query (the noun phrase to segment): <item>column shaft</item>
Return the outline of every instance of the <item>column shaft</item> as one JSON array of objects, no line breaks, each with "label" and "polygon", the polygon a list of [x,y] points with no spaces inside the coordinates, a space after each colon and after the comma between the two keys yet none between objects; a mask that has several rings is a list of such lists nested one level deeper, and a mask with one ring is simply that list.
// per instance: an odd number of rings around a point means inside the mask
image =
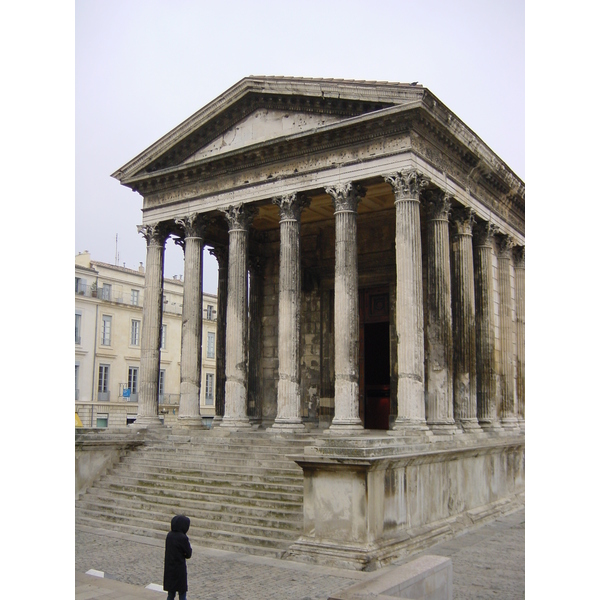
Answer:
[{"label": "column shaft", "polygon": [[425,417],[424,386],[424,332],[422,256],[420,214],[420,190],[428,184],[429,180],[414,170],[405,170],[385,177],[386,181],[392,185],[395,194],[396,218],[396,327],[398,339],[397,349],[398,361],[398,390],[397,395],[398,411],[394,427],[395,432],[405,434],[427,432]]},{"label": "column shaft", "polygon": [[273,425],[273,429],[304,430],[301,417],[300,372],[300,323],[301,289],[300,234],[300,211],[307,205],[307,201],[295,194],[273,199],[280,208],[280,240],[279,285],[278,339],[279,375],[277,389],[277,416]]},{"label": "column shaft", "polygon": [[427,423],[435,433],[451,433],[455,431],[453,412],[453,356],[450,261],[449,228],[448,216],[450,208],[450,199],[444,192],[436,191],[428,194],[428,220],[427,289],[428,293],[425,346],[427,371],[426,376],[426,407]]},{"label": "column shaft", "polygon": [[497,413],[497,388],[496,349],[493,280],[493,235],[497,230],[495,226],[488,222],[484,222],[476,226],[476,234],[474,248],[476,327],[476,340],[477,358],[476,362],[477,376],[477,411],[479,423],[484,429],[494,429],[498,428]]},{"label": "column shaft", "polygon": [[184,236],[184,275],[180,371],[181,375],[180,384],[180,402],[178,420],[180,424],[201,426],[200,407],[200,393],[202,381],[201,365],[202,361],[203,284],[203,234],[204,226],[200,216],[194,214],[183,219],[176,219],[176,223],[183,228]]},{"label": "column shaft", "polygon": [[162,319],[163,296],[164,256],[164,246],[167,235],[161,224],[139,226],[137,231],[143,234],[147,242],[147,255],[145,277],[144,300],[142,312],[143,321],[142,325],[138,403],[138,412],[135,424],[139,426],[153,426],[161,424],[158,414],[158,398],[160,367],[160,346]]},{"label": "column shaft", "polygon": [[262,261],[260,257],[254,256],[249,259],[250,282],[249,299],[249,345],[248,368],[248,416],[253,423],[260,423],[262,419],[262,405],[260,369],[261,347],[261,320],[263,291],[262,282]]},{"label": "column shaft", "polygon": [[515,272],[516,304],[516,325],[517,351],[516,358],[517,380],[517,395],[518,419],[521,426],[524,426],[525,416],[525,248],[522,246],[516,250]]},{"label": "column shaft", "polygon": [[463,209],[455,212],[454,221],[456,229],[453,246],[453,267],[454,279],[453,302],[454,374],[454,419],[466,430],[480,430],[477,419],[476,354],[476,334],[475,293],[472,228],[474,217],[473,209]]},{"label": "column shaft", "polygon": [[498,258],[500,310],[500,382],[501,404],[500,416],[503,427],[510,429],[517,427],[515,394],[514,360],[515,356],[513,318],[513,304],[511,294],[511,260],[514,241],[508,236],[500,236],[500,250]]},{"label": "column shaft", "polygon": [[229,224],[228,300],[227,305],[225,374],[226,374],[225,391],[225,405],[222,426],[237,427],[250,427],[247,412],[248,342],[248,264],[247,258],[248,230],[252,214],[246,205],[238,205],[224,210]]},{"label": "column shaft", "polygon": [[349,183],[342,185],[326,188],[326,192],[333,198],[335,227],[334,328],[335,384],[335,414],[330,428],[331,432],[342,432],[350,430],[362,430],[363,426],[359,415],[359,385],[358,381],[359,359],[359,314],[357,232],[357,206],[364,192],[359,186]]}]

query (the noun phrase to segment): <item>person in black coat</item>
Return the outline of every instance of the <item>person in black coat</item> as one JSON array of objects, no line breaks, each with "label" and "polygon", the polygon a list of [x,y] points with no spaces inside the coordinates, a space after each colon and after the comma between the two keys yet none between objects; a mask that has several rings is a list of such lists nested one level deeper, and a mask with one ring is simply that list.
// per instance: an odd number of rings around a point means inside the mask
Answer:
[{"label": "person in black coat", "polygon": [[190,519],[183,515],[176,515],[171,521],[171,531],[167,534],[165,546],[164,576],[163,581],[163,589],[168,592],[167,600],[175,600],[175,592],[178,592],[180,600],[186,600],[186,594],[188,590],[186,560],[190,558],[192,554],[192,549],[187,535],[190,525]]}]

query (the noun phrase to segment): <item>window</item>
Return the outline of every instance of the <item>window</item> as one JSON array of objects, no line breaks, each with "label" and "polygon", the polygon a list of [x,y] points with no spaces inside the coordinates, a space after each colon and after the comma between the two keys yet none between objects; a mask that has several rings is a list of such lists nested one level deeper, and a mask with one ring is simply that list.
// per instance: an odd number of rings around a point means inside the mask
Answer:
[{"label": "window", "polygon": [[208,332],[207,335],[207,358],[215,358],[215,333],[213,332]]},{"label": "window", "polygon": [[166,325],[162,325],[161,330],[161,336],[160,349],[166,349],[166,331],[167,327]]},{"label": "window", "polygon": [[207,305],[207,319],[209,320],[213,320],[214,318],[214,309],[213,305]]},{"label": "window", "polygon": [[78,386],[79,378],[79,365],[77,362],[75,365],[75,401],[79,400],[79,384]]},{"label": "window", "polygon": [[75,313],[75,343],[77,344],[81,344],[81,321],[82,315],[79,313]]},{"label": "window", "polygon": [[112,317],[107,315],[102,315],[101,345],[110,345],[111,341],[111,333]]},{"label": "window", "polygon": [[133,289],[131,291],[131,304],[135,306],[139,306],[139,290]]},{"label": "window", "polygon": [[163,403],[164,399],[164,389],[165,375],[165,371],[166,370],[162,369],[159,372],[159,402]]},{"label": "window", "polygon": [[214,401],[214,373],[207,373],[206,376],[205,405],[213,405]]},{"label": "window", "polygon": [[107,428],[108,426],[108,414],[102,414],[98,413],[96,419],[96,427],[101,428]]},{"label": "window", "polygon": [[84,295],[85,293],[86,284],[86,280],[82,278],[78,277],[75,277],[75,293],[80,295]]},{"label": "window", "polygon": [[110,397],[109,392],[109,376],[110,366],[106,364],[99,364],[98,385],[98,401],[109,401]]},{"label": "window", "polygon": [[130,399],[132,401],[137,401],[138,385],[138,379],[139,367],[129,367],[128,372],[128,388],[131,394]]},{"label": "window", "polygon": [[112,285],[104,283],[102,289],[102,294],[101,296],[102,300],[111,300]]},{"label": "window", "polygon": [[140,328],[141,322],[138,320],[131,320],[131,329],[130,344],[134,346],[138,346],[140,342]]}]

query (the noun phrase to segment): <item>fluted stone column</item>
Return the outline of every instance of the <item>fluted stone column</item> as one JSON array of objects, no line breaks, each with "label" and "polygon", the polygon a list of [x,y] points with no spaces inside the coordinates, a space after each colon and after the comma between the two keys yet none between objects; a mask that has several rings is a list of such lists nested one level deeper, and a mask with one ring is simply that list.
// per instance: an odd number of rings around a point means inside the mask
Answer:
[{"label": "fluted stone column", "polygon": [[138,226],[138,232],[143,235],[147,243],[147,254],[145,276],[144,301],[142,312],[142,324],[138,403],[138,413],[134,425],[139,426],[153,426],[162,425],[158,415],[158,399],[160,368],[160,348],[163,302],[164,252],[165,242],[169,234],[162,223]]},{"label": "fluted stone column", "polygon": [[261,322],[263,289],[262,285],[263,267],[263,259],[258,256],[251,256],[249,260],[249,278],[250,282],[249,301],[249,345],[248,368],[248,415],[251,423],[260,423],[262,419],[261,384],[260,371],[261,347]]},{"label": "fluted stone column", "polygon": [[208,250],[217,259],[218,265],[217,311],[216,354],[215,410],[215,416],[213,422],[215,425],[221,422],[224,414],[225,396],[225,346],[227,299],[228,269],[228,250],[226,247],[216,246]]},{"label": "fluted stone column", "polygon": [[247,252],[249,227],[255,212],[246,205],[240,204],[223,210],[227,219],[229,227],[228,303],[227,308],[225,362],[225,405],[222,427],[250,427],[247,412],[248,350],[248,264]]},{"label": "fluted stone column", "polygon": [[301,297],[300,226],[300,217],[302,209],[309,205],[309,201],[304,197],[294,193],[273,199],[280,209],[280,240],[279,285],[278,338],[278,366],[279,375],[277,387],[277,416],[272,427],[276,430],[295,431],[305,431],[301,416],[300,371],[300,319]]},{"label": "fluted stone column", "polygon": [[453,388],[454,398],[454,419],[468,432],[480,431],[477,418],[476,353],[475,283],[474,278],[473,239],[472,230],[475,214],[472,209],[463,207],[454,211],[453,220],[455,227],[455,233],[453,243],[453,292],[454,384]]},{"label": "fluted stone column", "polygon": [[425,402],[427,423],[435,434],[450,434],[458,432],[453,418],[453,350],[450,259],[449,226],[450,198],[444,191],[438,190],[427,193],[427,230],[427,280],[426,329],[425,345],[427,362]]},{"label": "fluted stone column", "polygon": [[524,428],[525,418],[525,246],[518,246],[515,251],[515,271],[516,305],[516,337],[517,341],[516,358],[517,382],[517,401],[518,413],[517,418],[521,427]]},{"label": "fluted stone column", "polygon": [[498,275],[499,281],[500,353],[500,392],[501,396],[500,415],[502,426],[507,429],[514,429],[518,427],[516,415],[515,394],[514,361],[515,356],[513,320],[513,304],[511,294],[511,279],[510,275],[512,252],[515,242],[509,235],[499,235]]},{"label": "fluted stone column", "polygon": [[398,339],[397,349],[398,357],[398,412],[392,432],[397,435],[430,435],[425,418],[424,385],[424,334],[422,260],[420,214],[420,191],[429,184],[429,179],[413,169],[407,169],[384,177],[394,190],[396,211],[396,327]]},{"label": "fluted stone column", "polygon": [[202,422],[200,412],[200,394],[202,379],[201,365],[202,361],[203,286],[203,253],[205,224],[202,216],[196,213],[174,221],[183,229],[184,271],[181,348],[180,371],[180,401],[178,419],[178,424],[193,427],[202,427]]},{"label": "fluted stone column", "polygon": [[488,222],[477,222],[474,233],[475,303],[476,312],[477,384],[477,413],[480,426],[486,430],[495,430],[499,428],[497,412],[498,387],[495,351],[496,345],[495,328],[493,279],[493,239],[498,227]]},{"label": "fluted stone column", "polygon": [[334,322],[335,388],[335,412],[330,429],[330,433],[343,433],[349,431],[364,429],[359,414],[359,312],[357,230],[357,205],[364,193],[363,189],[355,184],[348,183],[325,188],[325,191],[333,198],[335,223],[335,241]]}]

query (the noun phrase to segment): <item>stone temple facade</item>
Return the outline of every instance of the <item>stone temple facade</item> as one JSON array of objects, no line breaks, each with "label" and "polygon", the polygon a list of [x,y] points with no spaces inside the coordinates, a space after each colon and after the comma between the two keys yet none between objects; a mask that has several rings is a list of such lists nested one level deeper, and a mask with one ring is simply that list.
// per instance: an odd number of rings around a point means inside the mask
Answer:
[{"label": "stone temple facade", "polygon": [[289,552],[296,558],[362,568],[382,564],[415,541],[446,534],[523,502],[525,398],[524,329],[524,184],[489,147],[425,87],[398,83],[276,77],[247,77],[222,94],[112,175],[143,197],[143,224],[138,228],[147,241],[146,281],[137,425],[156,426],[164,243],[172,235],[185,249],[180,422],[190,426],[198,422],[203,246],[209,246],[219,263],[216,416],[214,426],[222,430],[265,428],[274,434],[295,436],[308,430],[322,432],[297,460],[305,471],[304,534]]}]

